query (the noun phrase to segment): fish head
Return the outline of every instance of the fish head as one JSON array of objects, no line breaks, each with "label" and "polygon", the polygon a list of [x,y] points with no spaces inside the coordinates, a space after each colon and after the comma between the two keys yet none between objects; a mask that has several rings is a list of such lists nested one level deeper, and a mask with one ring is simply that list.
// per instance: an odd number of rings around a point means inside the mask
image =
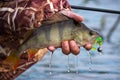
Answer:
[{"label": "fish head", "polygon": [[84,24],[82,23],[78,23],[76,29],[75,28],[73,32],[74,36],[74,40],[77,42],[78,46],[83,46],[89,43],[94,44],[96,39],[99,37],[101,37],[100,34],[93,30],[89,28]]}]

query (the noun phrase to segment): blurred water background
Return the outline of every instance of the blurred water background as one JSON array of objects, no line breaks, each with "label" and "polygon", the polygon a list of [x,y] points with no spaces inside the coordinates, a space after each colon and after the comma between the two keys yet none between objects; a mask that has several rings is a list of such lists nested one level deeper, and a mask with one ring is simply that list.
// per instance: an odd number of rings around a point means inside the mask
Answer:
[{"label": "blurred water background", "polygon": [[[78,62],[76,57],[77,56],[71,55],[69,56],[70,72],[67,72],[68,68],[68,56],[62,54],[61,49],[57,49],[54,53],[52,61],[52,75],[49,74],[49,73],[51,69],[49,68],[50,58],[50,52],[40,61],[25,72],[17,78],[15,79],[18,80],[120,80],[120,21],[116,23],[117,19],[119,20],[119,15],[117,14],[105,13],[92,11],[82,10],[77,10],[73,9],[73,11],[79,14],[84,17],[84,21],[83,22],[89,26],[91,28],[96,30],[102,34],[104,38],[104,43],[102,47],[103,49],[103,55],[100,56],[97,51],[91,51],[92,59],[92,64],[89,64],[90,60],[89,61],[89,57],[85,49],[81,48],[81,51],[79,55],[78,56]],[[98,8],[110,9],[115,10],[119,10],[120,12],[120,0],[67,0],[73,5],[84,6]],[[115,31],[110,31],[113,26],[117,26],[116,27]],[[109,34],[113,34],[109,36]],[[91,68],[92,70],[89,69]],[[78,66],[77,64],[78,63]],[[79,73],[76,73],[77,72]]]}]

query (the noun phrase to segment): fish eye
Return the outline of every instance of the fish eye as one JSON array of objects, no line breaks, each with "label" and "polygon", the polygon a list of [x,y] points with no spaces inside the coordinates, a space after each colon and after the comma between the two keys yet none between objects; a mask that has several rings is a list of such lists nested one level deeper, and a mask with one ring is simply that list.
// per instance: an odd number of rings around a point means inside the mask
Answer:
[{"label": "fish eye", "polygon": [[88,33],[92,36],[94,34],[93,31],[91,31]]}]

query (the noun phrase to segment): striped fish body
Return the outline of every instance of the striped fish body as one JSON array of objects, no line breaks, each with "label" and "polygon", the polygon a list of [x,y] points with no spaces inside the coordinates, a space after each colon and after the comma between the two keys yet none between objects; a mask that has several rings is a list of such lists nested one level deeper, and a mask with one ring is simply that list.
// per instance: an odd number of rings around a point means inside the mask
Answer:
[{"label": "striped fish body", "polygon": [[75,26],[73,22],[73,20],[67,20],[63,22],[58,22],[53,24],[45,25],[42,26],[34,31],[34,32],[27,41],[23,44],[22,45],[20,48],[22,50],[30,48],[44,48],[52,45],[53,46],[57,47],[60,46],[61,42],[61,41],[65,40],[69,40],[73,39],[72,36],[72,31],[74,27],[75,29]]},{"label": "striped fish body", "polygon": [[[27,37],[27,39],[25,39],[24,43],[20,45],[21,46],[17,48],[12,50],[11,51],[10,55],[3,61],[3,64],[9,64],[12,69],[15,70],[17,69],[19,62],[21,56],[23,52],[24,51],[28,49],[32,50],[35,49],[39,49],[46,48],[50,46],[59,47],[61,46],[61,42],[67,40],[72,40],[77,41],[75,42],[79,45],[77,46],[84,46],[86,44],[90,43],[94,43],[96,38],[101,36],[96,32],[92,30],[87,27],[82,23],[78,23],[71,19],[66,19],[68,20],[60,21],[55,23],[42,25],[41,27],[34,29],[30,35],[30,36]],[[29,52],[28,55],[30,55]]]},{"label": "striped fish body", "polygon": [[68,20],[57,22],[53,24],[48,24],[44,25],[39,28],[35,29],[29,38],[20,46],[19,51],[23,51],[29,48],[45,48],[49,46],[61,47],[60,46],[62,41],[67,40],[75,40],[78,44],[79,46],[83,46],[88,43],[93,43],[95,41],[96,37],[100,36],[99,35],[98,33],[92,30],[87,27],[82,23],[78,23],[71,19],[68,19]]}]

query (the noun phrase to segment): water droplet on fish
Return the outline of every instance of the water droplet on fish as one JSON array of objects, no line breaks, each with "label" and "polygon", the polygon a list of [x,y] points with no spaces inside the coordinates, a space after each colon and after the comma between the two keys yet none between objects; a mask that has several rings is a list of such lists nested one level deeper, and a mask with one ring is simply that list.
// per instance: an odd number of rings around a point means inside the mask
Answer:
[{"label": "water droplet on fish", "polygon": [[54,52],[50,53],[50,58],[49,67],[50,71],[49,74],[52,75],[52,63],[53,53]]},{"label": "water droplet on fish", "polygon": [[68,60],[68,65],[67,63],[68,67],[67,72],[70,72],[70,64],[69,59],[69,55],[67,56]]}]

